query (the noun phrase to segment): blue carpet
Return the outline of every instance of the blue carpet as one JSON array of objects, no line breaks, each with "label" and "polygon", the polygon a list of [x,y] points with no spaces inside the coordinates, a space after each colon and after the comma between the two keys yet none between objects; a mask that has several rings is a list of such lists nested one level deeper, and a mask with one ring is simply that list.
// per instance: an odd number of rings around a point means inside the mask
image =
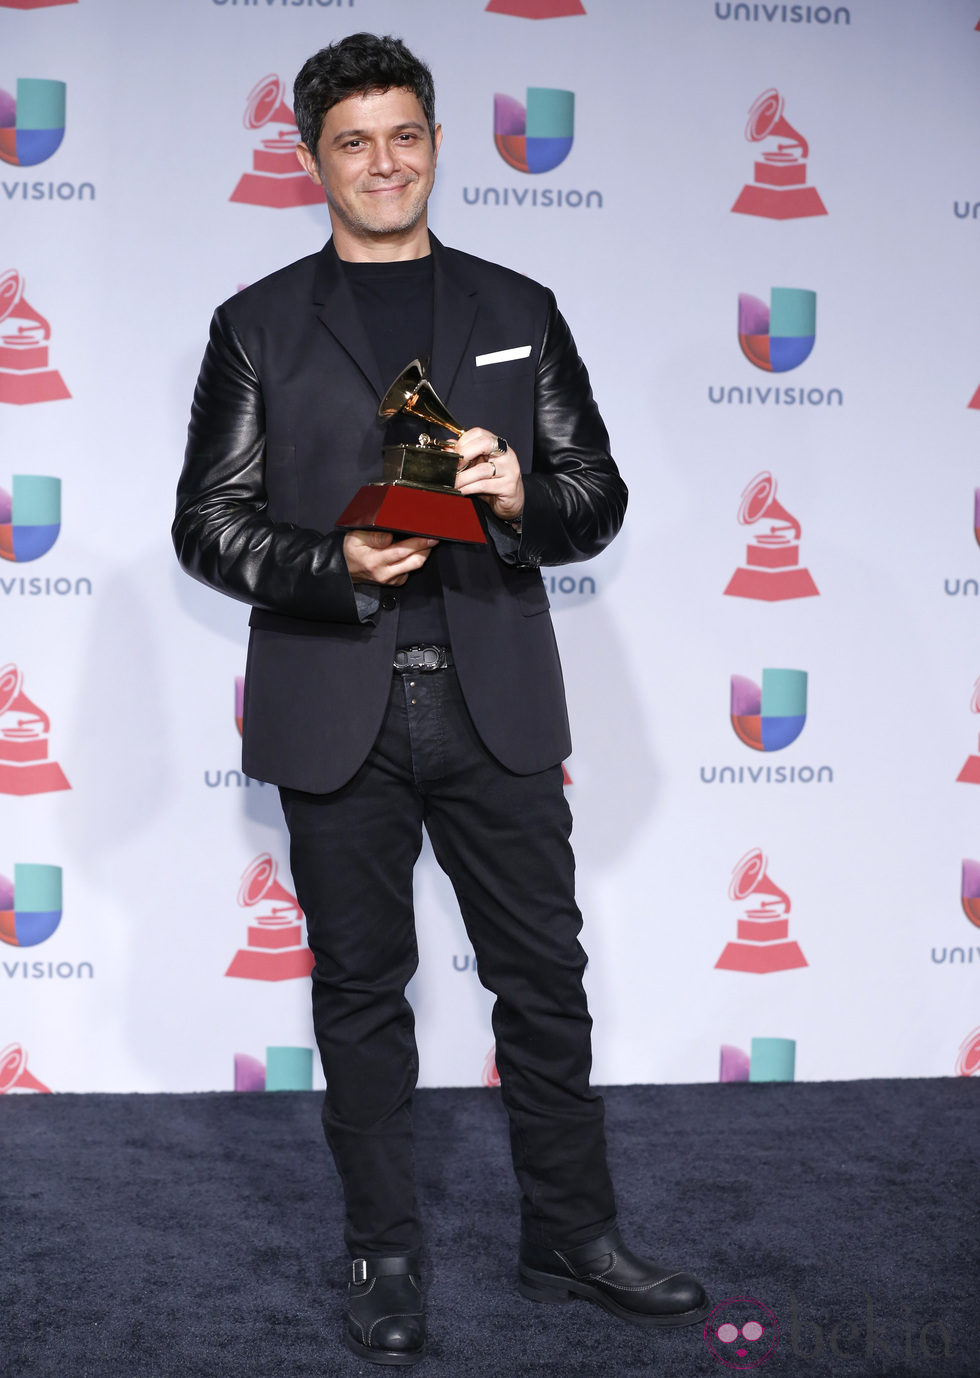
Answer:
[{"label": "blue carpet", "polygon": [[[392,1372],[357,1360],[339,1345],[345,1274],[339,1193],[321,1136],[317,1094],[8,1096],[0,1104],[3,1168],[0,1174],[0,1372],[8,1378],[315,1378]],[[610,1150],[623,1228],[634,1248],[698,1273],[716,1303],[738,1297],[767,1306],[779,1321],[779,1345],[753,1373],[823,1378],[977,1378],[980,1373],[980,1215],[977,1204],[980,1078],[806,1084],[613,1087],[605,1092]],[[545,1307],[523,1300],[515,1288],[517,1204],[499,1092],[466,1089],[421,1091],[416,1099],[420,1193],[426,1214],[430,1349],[419,1378],[497,1378],[653,1375],[718,1378],[756,1358],[751,1348],[724,1364],[708,1347],[701,1327],[653,1332],[624,1325],[589,1303]]]}]

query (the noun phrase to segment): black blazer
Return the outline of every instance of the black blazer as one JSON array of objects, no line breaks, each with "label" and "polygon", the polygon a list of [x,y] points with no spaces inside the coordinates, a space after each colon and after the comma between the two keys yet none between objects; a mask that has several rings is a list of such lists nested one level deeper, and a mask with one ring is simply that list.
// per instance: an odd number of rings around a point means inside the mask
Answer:
[{"label": "black blazer", "polygon": [[[196,389],[172,535],[179,559],[192,576],[253,606],[245,688],[242,766],[251,777],[312,792],[336,790],[356,772],[373,744],[385,712],[397,635],[397,589],[385,590],[377,616],[361,622],[335,521],[360,485],[380,478],[383,429],[375,416],[384,387],[332,243],[255,284],[217,308]],[[585,370],[550,291],[517,273],[444,247],[431,236],[434,255],[433,386],[463,426],[480,425],[506,437],[522,462],[526,492],[522,537],[516,554],[447,543],[435,547],[459,680],[472,718],[488,749],[508,768],[523,775],[559,763],[571,750],[560,665],[539,565],[587,559],[603,548],[620,528],[627,500]],[[477,356],[530,345],[528,357],[477,366]],[[476,501],[485,522],[496,522],[483,502]]]}]

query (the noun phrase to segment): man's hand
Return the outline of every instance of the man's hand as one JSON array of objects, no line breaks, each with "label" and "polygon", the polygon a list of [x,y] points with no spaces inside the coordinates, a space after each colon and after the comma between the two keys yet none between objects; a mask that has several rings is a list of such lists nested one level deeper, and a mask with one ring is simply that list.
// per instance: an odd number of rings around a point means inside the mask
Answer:
[{"label": "man's hand", "polygon": [[438,543],[435,539],[425,537],[401,536],[396,539],[390,532],[358,529],[349,531],[344,540],[344,554],[352,582],[373,582],[381,585],[396,586],[404,584],[409,574],[424,565],[433,547]]},{"label": "man's hand", "polygon": [[468,496],[483,498],[497,517],[507,521],[515,521],[520,518],[524,505],[524,489],[518,458],[509,445],[502,454],[491,454],[497,446],[498,437],[483,428],[469,428],[456,441],[456,448],[460,455],[459,467],[455,484],[458,491]]}]

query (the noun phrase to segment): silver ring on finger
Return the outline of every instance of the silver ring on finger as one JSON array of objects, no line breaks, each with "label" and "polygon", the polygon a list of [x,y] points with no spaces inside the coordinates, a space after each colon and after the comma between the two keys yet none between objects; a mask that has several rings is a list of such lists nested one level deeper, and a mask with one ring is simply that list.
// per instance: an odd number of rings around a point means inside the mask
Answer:
[{"label": "silver ring on finger", "polygon": [[495,461],[490,457],[489,462],[491,466],[491,477],[496,479],[497,471]]},{"label": "silver ring on finger", "polygon": [[501,456],[506,453],[508,446],[508,442],[502,437],[498,435],[495,438],[495,446],[489,453],[488,457],[492,459]]}]

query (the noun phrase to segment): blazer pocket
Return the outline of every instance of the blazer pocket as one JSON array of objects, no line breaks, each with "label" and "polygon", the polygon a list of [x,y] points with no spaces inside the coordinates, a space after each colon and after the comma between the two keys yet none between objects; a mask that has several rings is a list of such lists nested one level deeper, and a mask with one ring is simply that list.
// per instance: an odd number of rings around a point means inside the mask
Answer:
[{"label": "blazer pocket", "polygon": [[521,382],[533,380],[536,369],[536,359],[532,356],[481,365],[472,362],[470,373],[471,382],[478,388],[496,385],[512,386]]}]

